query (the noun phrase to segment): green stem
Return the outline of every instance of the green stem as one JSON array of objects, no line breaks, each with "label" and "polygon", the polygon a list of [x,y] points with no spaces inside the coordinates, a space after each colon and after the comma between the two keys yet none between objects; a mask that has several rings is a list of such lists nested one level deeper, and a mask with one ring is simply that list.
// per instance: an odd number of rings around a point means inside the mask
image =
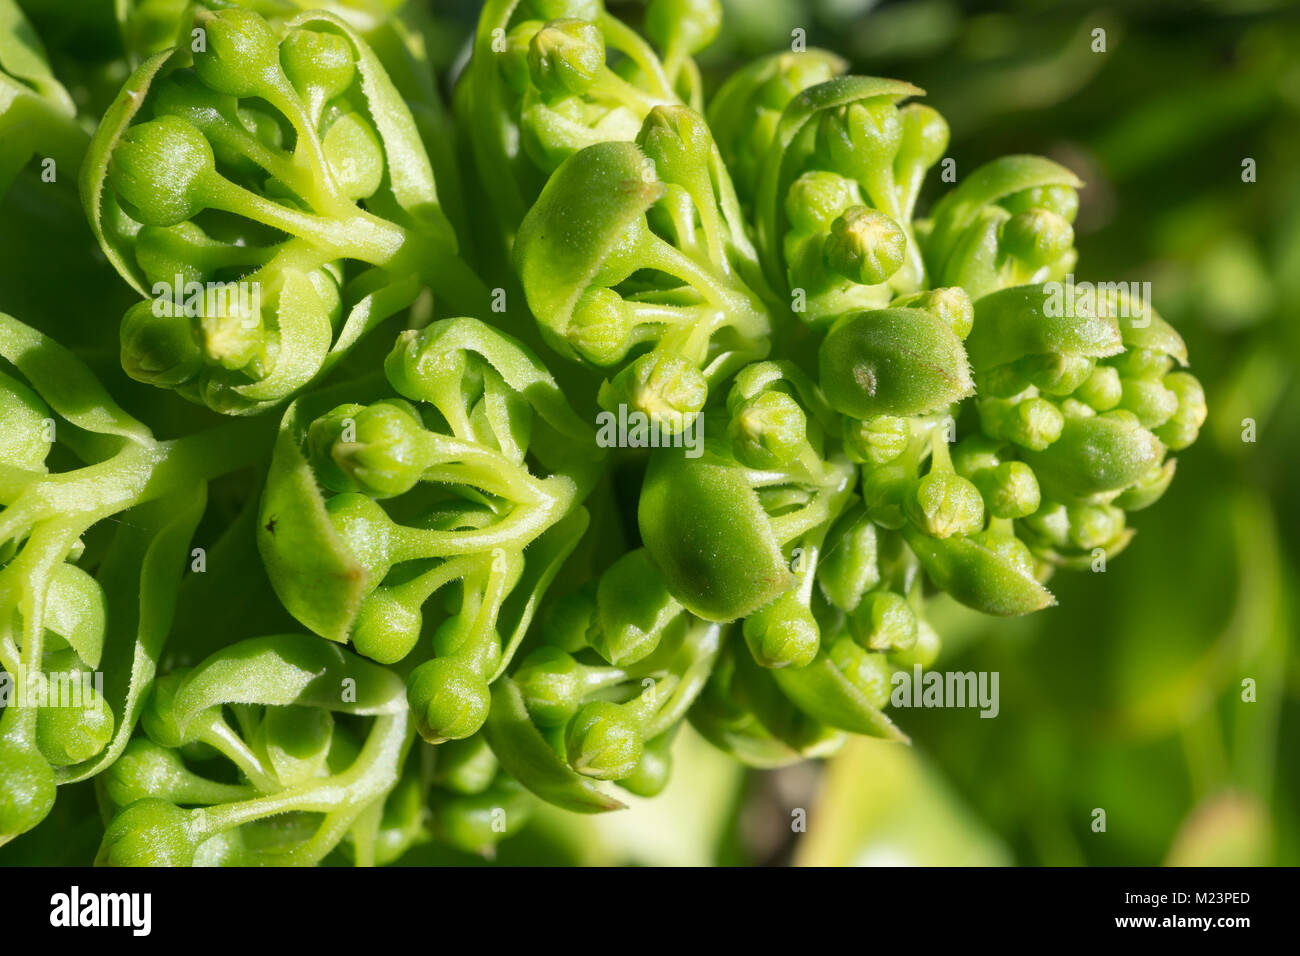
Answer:
[{"label": "green stem", "polygon": [[605,37],[608,44],[625,55],[635,63],[653,89],[653,93],[665,102],[676,102],[672,85],[652,47],[636,32],[616,17],[602,10],[595,22]]}]

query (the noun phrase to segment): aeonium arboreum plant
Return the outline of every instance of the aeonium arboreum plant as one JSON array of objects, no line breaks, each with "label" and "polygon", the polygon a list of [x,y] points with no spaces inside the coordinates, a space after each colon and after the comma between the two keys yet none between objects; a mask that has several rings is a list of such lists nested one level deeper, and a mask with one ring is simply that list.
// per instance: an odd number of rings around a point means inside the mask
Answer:
[{"label": "aeonium arboreum plant", "polygon": [[109,262],[146,299],[130,309],[121,324],[122,362],[128,374],[230,414],[255,412],[282,402],[321,375],[379,323],[410,305],[424,284],[457,308],[482,309],[488,293],[457,254],[457,240],[439,204],[431,166],[410,113],[372,50],[345,21],[329,13],[304,13],[282,23],[236,7],[212,12],[200,7],[193,15],[195,42],[153,55],[137,68],[100,124],[82,173],[83,204]]},{"label": "aeonium arboreum plant", "polygon": [[[0,378],[5,427],[0,443],[0,663],[5,705],[0,717],[0,768],[5,782],[0,799],[0,844],[36,825],[52,808],[56,786],[90,778],[111,764],[126,746],[165,643],[191,535],[203,511],[208,479],[248,465],[268,448],[266,428],[236,424],[170,441],[157,441],[148,428],[122,410],[81,361],[55,342],[9,316],[0,314]],[[107,532],[108,543],[87,553],[87,536]]]},{"label": "aeonium arboreum plant", "polygon": [[[146,736],[135,738],[100,781],[102,794],[114,813],[95,862],[102,865],[301,865],[318,863],[337,848],[361,865],[388,862],[399,856],[421,833],[419,811],[403,801],[399,781],[412,736],[401,681],[394,673],[310,635],[290,634],[239,641],[191,668],[172,671],[155,682],[142,721]],[[343,720],[371,718],[368,727]]]},{"label": "aeonium arboreum plant", "polygon": [[712,42],[721,24],[720,0],[651,0],[644,19],[650,41],[604,9],[603,0],[487,0],[480,15],[474,43],[474,55],[456,96],[465,138],[483,178],[485,197],[507,236],[512,234],[552,173],[567,157],[594,143],[633,140],[649,112],[657,106],[685,104],[702,109],[703,91],[699,69],[692,56]]},{"label": "aeonium arboreum plant", "polygon": [[624,404],[670,432],[687,430],[708,400],[710,387],[729,378],[742,364],[766,354],[772,326],[766,290],[733,187],[703,118],[687,107],[656,107],[647,117],[635,142],[605,142],[582,149],[558,167],[521,225],[514,246],[514,262],[546,343],[563,355],[600,367],[619,369],[601,387],[597,399],[607,411]]},{"label": "aeonium arboreum plant", "polygon": [[386,364],[387,382],[399,397],[339,404],[308,419],[307,405],[321,404],[313,395],[292,406],[284,418],[260,510],[258,544],[275,590],[293,616],[324,638],[350,642],[358,652],[383,663],[402,661],[425,639],[420,656],[428,659],[408,675],[408,687],[419,731],[430,742],[468,738],[482,727],[489,708],[489,685],[508,665],[552,576],[584,530],[588,519],[581,503],[597,476],[600,455],[590,428],[575,415],[547,370],[522,345],[478,321],[460,317],[401,334]]},{"label": "aeonium arboreum plant", "polygon": [[[127,374],[208,407],[195,409],[160,391],[108,388],[47,335],[0,319],[0,673],[15,691],[0,714],[0,843],[47,815],[57,787],[93,777],[106,825],[97,860],[107,864],[386,864],[428,841],[489,855],[545,802],[576,813],[606,813],[665,789],[684,723],[743,765],[773,767],[833,754],[852,734],[907,740],[892,701],[896,678],[940,659],[939,594],[990,616],[1026,615],[1050,606],[1056,568],[1101,568],[1134,538],[1129,516],[1159,499],[1207,415],[1182,339],[1146,299],[1106,284],[1076,296],[1074,230],[1083,182],[1045,157],[1011,155],[976,168],[929,202],[926,177],[947,152],[948,124],[906,81],[846,75],[847,62],[824,50],[755,59],[710,91],[694,58],[722,29],[717,0],[651,0],[641,34],[594,0],[487,0],[445,122],[427,57],[429,18],[386,12],[384,0],[340,0],[309,14],[299,0],[224,0],[121,6],[123,90],[104,116],[74,114],[51,70],[0,2],[0,132],[0,177],[76,128],[98,126],[81,185],[91,229],[112,266],[143,298],[121,322],[121,362]],[[625,409],[661,438],[605,449],[592,420]],[[103,671],[80,708],[29,691]],[[275,415],[209,428],[210,410],[242,415],[277,408]],[[535,325],[503,314],[517,283]],[[227,473],[257,462],[257,484]],[[491,297],[475,274],[501,278]]]}]

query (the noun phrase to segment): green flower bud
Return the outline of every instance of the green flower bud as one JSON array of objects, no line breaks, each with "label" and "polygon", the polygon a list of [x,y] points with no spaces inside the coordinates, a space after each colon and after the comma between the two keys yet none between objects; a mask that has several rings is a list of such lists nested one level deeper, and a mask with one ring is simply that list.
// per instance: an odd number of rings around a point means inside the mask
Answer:
[{"label": "green flower bud", "polygon": [[573,351],[566,338],[574,306],[583,292],[595,286],[614,287],[648,260],[663,253],[645,217],[668,189],[657,177],[650,159],[632,142],[606,141],[587,146],[565,159],[551,177],[519,227],[513,247],[513,259],[531,309],[548,343],[567,356]]},{"label": "green flower bud", "polygon": [[1060,402],[1059,407],[1062,413],[1067,419],[1072,418],[1086,418],[1095,416],[1097,413],[1092,407],[1072,397],[1069,397]]},{"label": "green flower bud", "polygon": [[903,130],[898,108],[886,98],[875,98],[853,103],[839,111],[827,111],[819,131],[819,140],[835,169],[860,181],[870,176],[874,170],[884,167],[892,168],[895,157],[902,142]]},{"label": "green flower bud", "polygon": [[[44,662],[47,669],[56,673],[51,677],[66,685],[70,678],[77,682],[73,688],[60,688],[79,695],[82,680],[87,676],[82,666],[96,668],[101,659],[106,629],[107,606],[104,591],[94,577],[74,564],[65,562],[54,567],[46,594],[45,628],[64,640],[74,650],[55,654],[47,654]],[[79,551],[85,546],[78,542],[73,551]],[[78,554],[68,554],[69,561],[77,559]]]},{"label": "green flower bud", "polygon": [[407,402],[391,398],[368,406],[348,405],[340,406],[313,422],[308,430],[307,445],[309,456],[323,485],[333,491],[357,491],[375,498],[384,499],[404,494],[418,483],[425,470],[422,440],[425,433],[418,412]]},{"label": "green flower bud", "polygon": [[973,480],[979,489],[989,513],[996,518],[1016,519],[1032,514],[1040,507],[1041,495],[1037,479],[1031,467],[1020,461],[1006,461],[976,475]]},{"label": "green flower bud", "polygon": [[1087,356],[1064,354],[1041,354],[1026,357],[1014,363],[1021,376],[1040,391],[1053,396],[1068,396],[1090,379],[1095,362]]},{"label": "green flower bud", "polygon": [[166,115],[131,127],[121,137],[109,161],[108,182],[130,214],[145,225],[172,226],[192,218],[206,207],[204,187],[206,178],[215,173],[215,159],[211,146],[201,132],[188,122],[175,116]]},{"label": "green flower bud", "polygon": [[178,669],[156,679],[141,714],[141,724],[150,740],[164,748],[174,749],[189,741],[176,722],[173,706],[174,695],[189,672],[189,669]]},{"label": "green flower bud", "polygon": [[864,421],[847,416],[843,417],[843,435],[846,449],[853,460],[861,464],[881,465],[893,461],[903,454],[912,438],[910,422],[905,418],[889,415],[876,415]]},{"label": "green flower bud", "polygon": [[392,590],[381,586],[365,598],[358,611],[350,640],[356,652],[382,664],[391,664],[405,658],[417,646],[423,625],[423,616],[418,606],[412,606],[396,597]]},{"label": "green flower bud", "polygon": [[1119,407],[1136,415],[1143,428],[1154,429],[1168,421],[1173,417],[1179,406],[1179,397],[1160,381],[1140,379],[1123,379],[1122,384],[1122,396]]},{"label": "green flower bud", "polygon": [[897,299],[891,304],[891,308],[917,308],[926,310],[935,314],[961,339],[965,339],[972,331],[974,320],[974,306],[968,293],[959,286],[953,286],[914,293]]},{"label": "green flower bud", "polygon": [[394,524],[382,507],[366,495],[357,493],[340,493],[326,500],[326,512],[335,532],[347,548],[366,570],[368,588],[375,587],[389,571],[393,562],[391,547],[391,534]]},{"label": "green flower bud", "polygon": [[542,620],[542,632],[546,642],[569,653],[574,653],[588,646],[597,627],[595,622],[597,612],[594,585],[562,596],[547,609]]},{"label": "green flower bud", "polygon": [[1002,461],[1001,451],[1004,443],[981,433],[976,432],[965,437],[951,448],[951,459],[954,469],[963,476],[975,480],[980,473],[997,467]]},{"label": "green flower bud", "polygon": [[[154,117],[171,115],[190,123],[208,138],[217,158],[223,166],[250,176],[264,175],[263,170],[240,149],[243,132],[254,132],[254,136],[265,143],[268,137],[276,137],[275,148],[282,146],[279,125],[273,122],[255,126],[250,121],[254,113],[271,120],[259,111],[249,111],[246,120],[235,97],[224,96],[206,87],[190,72],[176,72],[153,86],[150,99]],[[174,273],[163,273],[163,281],[170,281]]]},{"label": "green flower bud", "polygon": [[596,779],[613,780],[627,777],[635,773],[644,751],[639,723],[627,706],[605,701],[596,701],[584,705],[565,728],[564,739],[568,762],[579,773]]},{"label": "green flower bud", "polygon": [[939,634],[929,622],[922,618],[917,618],[917,626],[916,639],[910,647],[891,651],[886,658],[892,667],[908,670],[918,665],[925,669],[930,668],[938,658],[941,648],[941,640]]},{"label": "green flower bud", "polygon": [[747,466],[758,469],[780,468],[794,460],[807,441],[807,419],[802,409],[790,395],[776,391],[765,391],[738,404],[731,412],[729,432],[735,457]]},{"label": "green flower bud", "polygon": [[841,637],[831,644],[829,655],[833,664],[867,699],[875,708],[882,709],[888,706],[892,692],[891,681],[892,671],[884,654],[870,653],[849,637]]},{"label": "green flower bud", "polygon": [[626,302],[615,292],[607,288],[593,288],[585,291],[578,299],[566,333],[566,339],[583,358],[599,366],[612,365],[622,360],[632,345],[629,309]]},{"label": "green flower bud", "polygon": [[1177,408],[1169,420],[1155,430],[1156,436],[1170,449],[1181,450],[1191,445],[1196,439],[1208,413],[1204,391],[1198,380],[1187,372],[1174,372],[1165,377],[1164,386],[1177,398]]},{"label": "green flower bud", "polygon": [[636,138],[636,142],[648,158],[654,162],[656,172],[661,180],[678,184],[684,187],[693,199],[708,201],[714,190],[708,163],[714,149],[714,142],[706,122],[700,114],[684,106],[659,105],[649,111]]},{"label": "green flower bud", "polygon": [[336,444],[340,443],[345,434],[354,431],[357,416],[367,408],[363,405],[352,403],[339,406],[316,419],[309,426],[307,435],[306,452],[315,474],[323,488],[338,492],[356,492],[358,487],[348,473],[341,468],[334,458],[333,451]]},{"label": "green flower bud", "polygon": [[1176,460],[1168,459],[1155,466],[1117,497],[1112,504],[1129,512],[1141,510],[1152,505],[1165,493],[1172,481],[1176,468]]},{"label": "green flower bud", "polygon": [[836,322],[823,342],[819,352],[820,382],[831,407],[854,418],[867,419],[882,413],[901,416],[925,414],[943,409],[975,391],[962,342],[950,327],[933,313],[918,309],[885,309],[848,315]]},{"label": "green flower bud", "polygon": [[598,399],[603,408],[612,409],[621,404],[642,412],[669,434],[678,434],[690,428],[708,398],[708,384],[698,368],[680,356],[656,351],[640,356],[600,389]]},{"label": "green flower bud", "polygon": [[467,738],[478,731],[487,719],[490,706],[490,690],[482,675],[463,662],[453,658],[436,658],[422,664],[410,673],[407,683],[407,696],[419,734],[429,743],[440,743],[447,740]]},{"label": "green flower bud", "polygon": [[645,32],[661,50],[668,50],[680,45],[684,54],[693,55],[711,44],[717,36],[722,26],[723,10],[720,0],[652,0],[645,14]]},{"label": "green flower bud", "polygon": [[646,549],[640,548],[624,554],[600,575],[597,593],[598,630],[591,638],[591,645],[606,661],[619,666],[633,663],[646,657],[659,645],[666,629],[681,612],[682,607],[669,591],[663,576],[651,561]]},{"label": "green flower bud", "polygon": [[906,523],[905,510],[914,478],[912,470],[902,465],[889,464],[881,466],[868,466],[863,469],[862,490],[863,503],[871,520],[888,529],[897,530]]},{"label": "green flower bud", "polygon": [[1060,215],[1041,208],[1036,208],[1017,213],[1003,224],[1000,237],[1001,247],[1005,253],[1033,267],[1041,267],[1057,261],[1073,246],[1074,234],[1070,223]]},{"label": "green flower bud", "polygon": [[291,32],[280,45],[279,54],[283,71],[296,90],[316,108],[342,95],[352,84],[356,76],[356,68],[350,44],[343,36],[314,29],[298,29]]},{"label": "green flower bud", "polygon": [[1065,417],[1059,408],[1048,400],[1034,396],[1015,401],[993,398],[980,401],[977,405],[983,430],[992,437],[1011,442],[1026,449],[1041,451],[1049,447],[1060,438],[1065,425]]},{"label": "green flower bud", "polygon": [[940,538],[973,533],[983,526],[984,504],[979,492],[973,483],[951,471],[932,470],[919,480],[906,506],[907,517],[928,535]]},{"label": "green flower bud", "polygon": [[590,669],[576,661],[571,654],[554,647],[540,647],[531,652],[523,661],[514,676],[531,717],[541,727],[562,726],[572,718],[582,704],[589,687],[587,678]]},{"label": "green flower bud", "polygon": [[518,784],[507,778],[483,792],[471,795],[436,795],[432,803],[433,831],[438,840],[466,852],[490,856],[500,841],[517,832],[528,820],[532,812],[533,798]]},{"label": "green flower bud", "polygon": [[[112,708],[100,693],[91,687],[78,689],[81,700],[75,703],[62,701],[59,706],[47,706],[37,709],[36,743],[43,757],[53,766],[60,767],[79,763],[100,754],[112,739],[116,723]],[[66,675],[79,682],[84,672],[72,671]],[[51,681],[63,679],[63,675],[50,675]]]},{"label": "green flower bud", "polygon": [[132,804],[120,812],[109,824],[95,860],[96,866],[189,866],[193,864],[195,854],[201,839],[192,826],[192,813],[162,799],[146,798]]},{"label": "green flower bud", "polygon": [[[227,263],[231,247],[225,243],[212,239],[196,223],[184,222],[170,227],[143,226],[135,238],[135,258],[150,283],[161,283],[171,288],[179,275],[184,282],[207,282],[216,270]],[[180,311],[178,302],[172,311]]]},{"label": "green flower bud", "polygon": [[194,53],[194,70],[206,86],[225,95],[243,98],[263,95],[279,87],[278,80],[283,78],[280,66],[279,42],[266,20],[252,11],[232,8],[213,12],[201,9],[195,13],[195,24],[207,35],[204,48]]},{"label": "green flower bud", "polygon": [[989,530],[967,536],[942,539],[927,536],[907,526],[903,536],[935,585],[963,604],[985,613],[1002,616],[1027,614],[1055,604],[1054,597],[1034,578],[1034,560],[1027,547],[1014,536]]},{"label": "green flower bud", "polygon": [[885,651],[904,650],[914,645],[917,637],[917,619],[906,599],[902,595],[886,590],[878,590],[867,594],[849,617],[850,631],[859,644],[872,651]]},{"label": "green flower bud", "polygon": [[584,94],[597,81],[605,64],[604,36],[594,23],[570,19],[562,19],[549,22],[533,36],[529,48],[528,63],[533,82],[544,95],[558,97]]},{"label": "green flower bud", "polygon": [[198,329],[205,359],[222,368],[232,371],[239,371],[264,363],[267,356],[268,337],[262,325],[260,316],[251,316],[229,311],[219,306],[215,312],[202,314]]},{"label": "green flower bud", "polygon": [[1160,349],[1151,349],[1140,347],[1130,347],[1124,352],[1107,360],[1118,372],[1122,379],[1140,379],[1155,380],[1164,377],[1172,369],[1174,360],[1168,353]]},{"label": "green flower bud", "polygon": [[1000,399],[1014,399],[1030,389],[1032,385],[1023,369],[1023,364],[1018,361],[981,371],[976,375],[977,391],[981,399],[995,398]]},{"label": "green flower bud", "polygon": [[386,159],[384,149],[374,129],[360,112],[348,111],[339,114],[329,122],[321,142],[323,154],[335,181],[344,195],[353,200],[366,199],[379,190],[386,172]]},{"label": "green flower bud", "polygon": [[326,709],[291,705],[270,707],[265,712],[259,734],[263,748],[269,759],[277,778],[286,786],[296,786],[323,774],[335,730],[334,716]]},{"label": "green flower bud", "polygon": [[798,592],[792,590],[778,597],[772,604],[760,609],[745,619],[742,628],[743,636],[756,662],[765,668],[800,667],[808,665],[816,657],[820,644],[820,630],[810,610],[802,601]]},{"label": "green flower bud", "polygon": [[1070,544],[1076,549],[1090,551],[1097,548],[1104,548],[1118,538],[1125,529],[1125,513],[1122,509],[1109,505],[1083,505],[1067,509],[1070,529]]},{"label": "green flower bud", "polygon": [[56,784],[53,770],[36,749],[9,738],[0,738],[0,778],[4,782],[0,789],[0,844],[32,829],[48,815],[56,799]]},{"label": "green flower bud", "polygon": [[1045,544],[1054,549],[1065,549],[1070,547],[1070,521],[1067,507],[1063,504],[1055,502],[1047,502],[1034,514],[1025,518],[1022,527],[1040,543]]},{"label": "green flower bud", "polygon": [[196,341],[190,320],[183,315],[155,316],[153,302],[143,301],[132,306],[125,314],[120,327],[121,363],[124,371],[135,380],[164,387],[174,387],[193,380],[204,366],[203,352]]},{"label": "green flower bud", "polygon": [[[267,111],[241,105],[236,114],[240,123],[257,141],[275,150],[283,150],[285,146],[285,134],[279,120]],[[260,170],[258,166],[245,158],[246,162]],[[214,143],[214,150],[218,147]]]},{"label": "green flower bud", "polygon": [[791,184],[785,199],[785,211],[794,233],[813,234],[830,231],[832,223],[849,207],[863,205],[858,183],[836,173],[820,170],[813,170],[804,173]]},{"label": "green flower bud", "polygon": [[1052,504],[1043,507],[1039,512],[1025,520],[1022,525],[1027,540],[1035,552],[1050,562],[1069,566],[1086,565],[1095,550],[1100,549],[1112,556],[1124,547],[1132,536],[1131,530],[1125,527],[1125,514],[1122,509],[1111,505],[1093,505],[1071,506]]},{"label": "green flower bud", "polygon": [[590,127],[592,107],[583,99],[574,95],[542,102],[535,92],[525,92],[528,104],[521,116],[520,123],[526,157],[545,175],[553,174],[566,160],[586,147],[594,136],[610,141],[629,142],[634,139],[638,128],[636,114],[622,107],[606,112],[597,127]]},{"label": "green flower bud", "polygon": [[908,165],[920,171],[924,171],[939,161],[947,148],[950,136],[949,126],[941,114],[933,108],[921,103],[909,103],[899,110],[902,127],[902,138],[895,166]]},{"label": "green flower bud", "polygon": [[669,783],[673,764],[671,750],[672,732],[661,735],[647,743],[636,769],[632,774],[619,780],[619,785],[630,792],[642,797],[653,797],[659,795]]},{"label": "green flower bud", "polygon": [[1100,412],[1110,410],[1118,405],[1123,395],[1123,387],[1118,371],[1112,366],[1097,364],[1088,377],[1074,392],[1074,397]]},{"label": "green flower bud", "polygon": [[907,236],[900,226],[889,216],[864,206],[855,206],[848,209],[832,222],[830,233],[823,248],[825,264],[829,270],[854,282],[866,285],[876,285],[889,279],[904,263],[907,250]]},{"label": "green flower bud", "polygon": [[1045,451],[1025,451],[1024,459],[1033,469],[1045,495],[1058,500],[1086,500],[1121,491],[1146,474],[1164,456],[1164,449],[1155,435],[1143,428],[1132,413],[1113,411],[1089,417],[1067,417],[1059,440]]},{"label": "green flower bud", "polygon": [[857,606],[865,593],[879,583],[881,576],[878,558],[879,543],[876,525],[869,520],[862,509],[855,508],[838,519],[827,536],[815,577],[824,597],[837,608],[847,611]]},{"label": "green flower bud", "polygon": [[1077,190],[1069,185],[1059,184],[1034,187],[1010,194],[1001,200],[1000,205],[1014,215],[1039,209],[1049,212],[1062,218],[1072,224],[1077,214],[1079,203]]},{"label": "green flower bud", "polygon": [[451,792],[465,795],[482,793],[491,786],[499,768],[499,763],[483,734],[477,734],[467,739],[448,741],[438,746],[435,752],[434,782],[440,787]]}]

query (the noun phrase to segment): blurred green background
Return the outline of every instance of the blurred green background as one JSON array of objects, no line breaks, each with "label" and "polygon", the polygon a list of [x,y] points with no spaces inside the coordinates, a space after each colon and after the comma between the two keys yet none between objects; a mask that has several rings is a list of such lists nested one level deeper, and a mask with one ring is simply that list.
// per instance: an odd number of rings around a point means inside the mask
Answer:
[{"label": "blurred green background", "polygon": [[[930,615],[946,641],[939,670],[999,672],[1000,712],[987,720],[975,710],[901,710],[897,719],[915,742],[910,748],[861,740],[825,764],[747,773],[687,731],[681,735],[672,785],[663,796],[599,820],[546,810],[498,851],[495,863],[651,864],[972,864],[1107,865],[1300,863],[1300,690],[1294,600],[1299,590],[1300,385],[1300,8],[1291,0],[1093,4],[1069,0],[961,4],[952,0],[726,0],[729,27],[704,62],[715,83],[739,62],[790,46],[795,31],[852,59],[854,71],[918,83],[949,122],[958,177],[1004,152],[1040,152],[1067,164],[1087,180],[1077,227],[1080,281],[1151,281],[1155,306],[1184,335],[1210,404],[1210,419],[1197,444],[1180,456],[1177,479],[1161,504],[1135,517],[1138,537],[1103,573],[1062,573],[1051,583],[1060,605],[1026,619],[994,621],[944,603]],[[8,308],[39,323],[53,319],[41,288],[62,287],[58,319],[86,327],[87,354],[127,405],[150,400],[116,371],[115,320],[130,300],[75,215],[75,193],[60,194],[72,212],[34,206],[16,189],[0,205],[2,274],[29,280],[12,284]],[[448,82],[462,63],[478,0],[428,0],[441,25],[433,54]],[[51,819],[68,860],[83,860],[99,839],[89,790],[60,799]],[[426,846],[408,856],[410,863],[493,863]],[[83,281],[68,289],[57,270],[74,248],[86,259]],[[0,853],[0,862],[59,863],[47,856],[29,861],[19,840]],[[610,9],[636,23],[641,4],[609,0]],[[1242,181],[1246,159],[1253,160],[1254,182]]]},{"label": "blurred green background", "polygon": [[[1300,424],[1300,8],[1282,0],[1100,4],[1073,2],[956,3],[951,0],[729,0],[724,43],[705,58],[715,80],[752,56],[790,46],[793,30],[852,59],[854,72],[897,77],[919,84],[949,121],[958,176],[1005,152],[1037,152],[1065,162],[1087,179],[1078,225],[1079,281],[1151,281],[1154,304],[1183,334],[1210,401],[1210,420],[1198,443],[1180,456],[1178,478],[1162,503],[1136,517],[1137,539],[1104,573],[1062,573],[1051,583],[1060,605],[1024,620],[996,621],[944,605],[933,614],[946,646],[939,670],[999,672],[1001,709],[994,720],[970,710],[902,710],[897,719],[916,742],[910,749],[864,740],[823,766],[744,775],[695,739],[684,740],[672,787],[664,797],[607,820],[545,815],[500,853],[502,862],[1127,865],[1300,864],[1300,671],[1297,667],[1294,597],[1300,590],[1297,489]],[[466,30],[477,4],[436,4],[454,30]],[[635,23],[638,3],[609,6]],[[1254,160],[1254,182],[1242,181],[1245,159]],[[460,44],[448,42],[447,61],[453,68]]]}]

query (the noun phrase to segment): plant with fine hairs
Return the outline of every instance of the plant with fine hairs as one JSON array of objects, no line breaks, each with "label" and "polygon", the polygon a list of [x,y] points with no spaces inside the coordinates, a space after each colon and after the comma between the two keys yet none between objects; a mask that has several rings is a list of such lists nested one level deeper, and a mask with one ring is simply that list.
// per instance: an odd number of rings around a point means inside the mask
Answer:
[{"label": "plant with fine hairs", "polygon": [[[391,862],[421,835],[420,807],[411,805],[399,780],[411,740],[402,684],[394,673],[311,636],[291,634],[239,641],[189,669],[174,670],[155,683],[142,718],[145,737],[136,737],[100,781],[101,792],[114,811],[95,862],[102,865],[311,865],[338,849],[360,865]],[[364,733],[334,715],[373,719]]]},{"label": "plant with fine hairs", "polygon": [[[57,786],[90,778],[112,763],[125,748],[162,652],[190,538],[203,510],[208,479],[254,462],[266,448],[265,429],[231,425],[172,441],[157,441],[147,427],[124,412],[80,360],[51,340],[7,315],[0,314],[0,355],[11,372],[0,372],[0,396],[6,427],[0,450],[0,659],[6,681],[5,707],[0,717],[0,766],[6,782],[0,801],[0,844],[35,826],[51,810]],[[92,530],[102,533],[111,521],[120,521],[106,548],[88,556],[86,538]],[[75,461],[74,467],[53,471],[50,458]],[[99,683],[93,678],[102,667],[108,677]]]},{"label": "plant with fine hairs", "polygon": [[[857,75],[828,50],[755,59],[709,92],[695,58],[722,30],[719,0],[650,0],[640,34],[593,0],[486,0],[447,117],[425,55],[430,17],[400,0],[340,0],[304,14],[300,0],[210,0],[117,6],[121,50],[68,85],[100,103],[107,76],[129,77],[103,115],[79,116],[45,60],[8,0],[0,2],[0,188],[22,164],[99,123],[81,176],[85,217],[110,266],[142,296],[120,324],[121,370],[160,391],[99,378],[51,337],[0,315],[0,666],[12,692],[0,705],[0,844],[39,824],[61,785],[92,779],[106,824],[95,862],[108,865],[385,864],[431,842],[489,856],[545,804],[593,815],[663,792],[684,723],[741,764],[768,768],[832,755],[853,735],[908,740],[890,706],[896,677],[934,667],[942,650],[934,597],[1002,617],[1048,608],[1056,569],[1101,568],[1134,539],[1129,516],[1159,499],[1208,414],[1181,337],[1147,302],[1111,285],[1071,295],[1081,179],[1048,158],[1010,155],[975,169],[926,206],[926,177],[948,148],[948,124],[910,82]],[[591,423],[610,411],[660,438],[609,451]],[[104,685],[75,708],[42,699],[33,689],[103,671]]]},{"label": "plant with fine hairs", "polygon": [[514,674],[496,684],[485,736],[505,771],[542,799],[578,813],[604,812],[624,805],[595,783],[610,780],[626,791],[639,796],[655,796],[667,785],[671,770],[671,746],[678,729],[706,683],[722,643],[722,628],[689,615],[666,591],[642,551],[633,551],[603,573],[594,587],[575,592],[559,603],[543,629],[544,641],[521,660]]},{"label": "plant with fine hairs", "polygon": [[329,13],[308,13],[275,24],[246,9],[196,9],[193,22],[205,41],[194,50],[182,45],[149,57],[132,75],[99,126],[81,179],[84,206],[104,253],[123,278],[146,299],[128,310],[121,327],[122,363],[128,374],[224,412],[244,415],[282,403],[337,363],[368,331],[411,304],[425,283],[459,308],[481,308],[488,292],[457,255],[457,240],[439,204],[433,173],[411,115],[373,51],[345,21]]},{"label": "plant with fine hairs", "polygon": [[645,20],[651,43],[604,9],[603,0],[488,0],[479,18],[472,61],[456,98],[464,135],[487,188],[484,196],[506,234],[513,233],[551,174],[568,156],[593,143],[634,140],[648,113],[657,106],[686,104],[702,110],[703,90],[699,69],[691,57],[714,40],[722,21],[720,0],[651,0]]},{"label": "plant with fine hairs", "polygon": [[415,650],[426,627],[425,608],[436,594],[441,608],[431,642],[435,656],[409,673],[408,688],[418,730],[430,742],[467,738],[482,728],[489,706],[489,685],[510,663],[545,588],[588,524],[581,502],[595,480],[598,459],[592,432],[572,411],[550,375],[522,345],[476,320],[462,317],[402,334],[385,364],[388,382],[400,397],[337,405],[306,422],[305,406],[292,406],[283,423],[260,511],[258,544],[277,594],[297,620],[330,640],[351,642],[358,652],[384,664],[403,660]]},{"label": "plant with fine hairs", "polygon": [[750,115],[761,121],[745,130],[744,140],[730,133],[724,141],[727,157],[749,156],[743,196],[752,213],[769,281],[792,296],[794,312],[816,325],[855,309],[879,308],[930,287],[913,219],[926,172],[947,148],[948,128],[940,113],[927,105],[897,103],[923,91],[899,80],[840,75],[844,65],[828,53],[815,52],[812,58],[772,57],[733,77],[711,108],[711,115]]},{"label": "plant with fine hairs", "polygon": [[601,387],[597,399],[607,411],[626,404],[671,433],[689,429],[709,398],[710,386],[730,377],[744,363],[767,354],[771,322],[756,254],[748,237],[735,192],[702,116],[685,107],[657,107],[649,113],[635,143],[607,142],[584,148],[558,167],[520,227],[512,254],[530,307],[548,344],[561,354],[601,367],[619,369]]}]

